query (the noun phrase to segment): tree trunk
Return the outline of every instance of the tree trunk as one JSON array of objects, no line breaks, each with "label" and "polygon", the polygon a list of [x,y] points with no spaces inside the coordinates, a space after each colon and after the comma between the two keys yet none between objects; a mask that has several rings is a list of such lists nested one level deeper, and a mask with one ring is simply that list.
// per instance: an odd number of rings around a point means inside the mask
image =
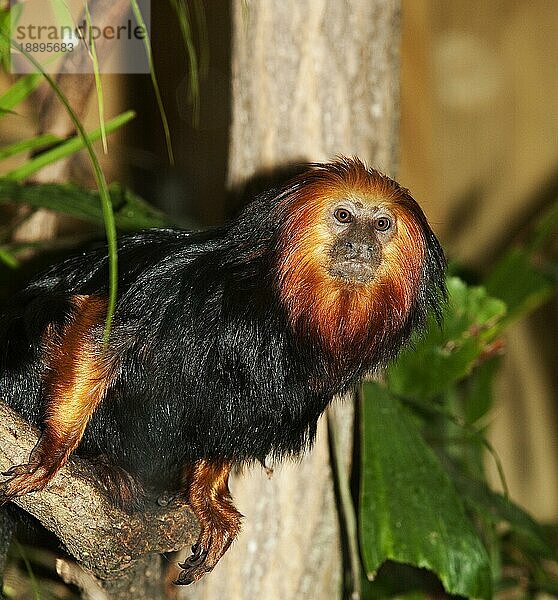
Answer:
[{"label": "tree trunk", "polygon": [[[232,123],[229,169],[229,187],[239,189],[253,176],[289,163],[328,160],[339,154],[356,155],[392,176],[395,168],[398,136],[398,84],[399,0],[354,0],[346,3],[333,0],[269,0],[254,2],[233,0]],[[277,467],[271,479],[258,467],[233,480],[231,489],[239,509],[245,516],[243,532],[210,576],[183,593],[183,597],[200,599],[327,599],[339,597],[342,573],[339,526],[334,499],[324,418],[314,450],[297,463],[290,462]],[[341,428],[345,456],[350,456],[353,415],[350,401],[336,407],[336,426]]]}]

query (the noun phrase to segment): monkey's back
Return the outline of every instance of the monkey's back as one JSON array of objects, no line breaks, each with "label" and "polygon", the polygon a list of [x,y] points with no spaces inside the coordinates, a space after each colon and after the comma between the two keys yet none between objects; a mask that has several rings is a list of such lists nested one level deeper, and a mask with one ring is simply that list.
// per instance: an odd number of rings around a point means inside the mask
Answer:
[{"label": "monkey's back", "polygon": [[[231,236],[222,230],[194,235],[176,231],[148,231],[121,239],[119,247],[119,295],[107,352],[115,356],[115,373],[105,397],[90,420],[77,452],[87,456],[103,456],[103,460],[125,469],[150,488],[171,489],[179,483],[184,466],[198,459],[225,458],[238,461],[262,460],[268,455],[296,454],[312,442],[318,418],[333,394],[329,391],[312,391],[308,381],[318,379],[322,365],[290,336],[286,319],[274,296],[267,257],[247,262],[231,245]],[[72,317],[72,298],[83,295],[106,298],[108,278],[105,248],[83,253],[55,267],[23,291],[0,318],[0,389],[4,400],[39,428],[45,418],[45,335],[49,326],[61,331]],[[92,333],[98,347],[102,348],[104,323],[99,322]]]}]

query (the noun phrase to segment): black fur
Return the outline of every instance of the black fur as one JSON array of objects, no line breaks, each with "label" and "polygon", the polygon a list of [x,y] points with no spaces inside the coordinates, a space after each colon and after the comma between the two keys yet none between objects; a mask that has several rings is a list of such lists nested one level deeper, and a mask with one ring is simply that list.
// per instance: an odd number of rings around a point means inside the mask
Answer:
[{"label": "black fur", "polygon": [[[129,472],[147,488],[159,491],[177,489],[184,465],[201,458],[225,458],[240,462],[298,454],[313,442],[318,418],[335,394],[346,391],[383,357],[392,357],[414,327],[422,323],[427,310],[437,309],[443,289],[443,255],[435,236],[428,237],[429,263],[425,266],[424,283],[417,304],[403,329],[387,339],[371,361],[332,369],[332,357],[310,338],[298,338],[292,331],[277,291],[276,263],[283,217],[278,199],[287,197],[291,189],[286,188],[261,195],[231,225],[198,234],[175,230],[148,230],[119,239],[119,294],[110,341],[110,351],[119,356],[117,378],[88,425],[77,454],[98,457]],[[2,398],[31,422],[41,427],[44,415],[42,336],[49,322],[61,327],[71,312],[71,297],[77,294],[108,295],[106,250],[100,247],[59,264],[28,286],[0,316],[0,390]],[[102,345],[103,324],[95,334]]]}]

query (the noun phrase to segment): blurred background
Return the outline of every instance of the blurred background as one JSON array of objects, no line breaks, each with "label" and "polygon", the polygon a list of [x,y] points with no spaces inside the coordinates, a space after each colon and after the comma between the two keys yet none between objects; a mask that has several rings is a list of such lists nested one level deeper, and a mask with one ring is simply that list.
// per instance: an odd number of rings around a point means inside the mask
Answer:
[{"label": "blurred background", "polygon": [[[442,2],[403,0],[401,108],[401,144],[400,179],[424,206],[450,257],[475,273],[486,273],[504,247],[521,237],[527,224],[558,197],[558,5],[551,0],[517,1],[511,0]],[[491,426],[491,438],[502,460],[512,497],[542,519],[555,519],[558,515],[558,305],[552,301],[526,322],[514,327],[506,339],[506,354],[496,396],[496,408]]]}]

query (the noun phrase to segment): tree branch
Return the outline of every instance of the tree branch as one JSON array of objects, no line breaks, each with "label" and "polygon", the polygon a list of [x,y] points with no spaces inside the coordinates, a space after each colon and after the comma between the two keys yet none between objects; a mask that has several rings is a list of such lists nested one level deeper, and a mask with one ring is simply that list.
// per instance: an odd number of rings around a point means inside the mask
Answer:
[{"label": "tree branch", "polygon": [[[199,531],[196,519],[186,505],[176,503],[164,508],[155,506],[148,512],[128,513],[113,506],[95,479],[94,470],[86,460],[74,456],[45,489],[16,499],[14,503],[39,520],[43,526],[55,534],[74,558],[100,579],[105,580],[117,577],[147,554],[175,551],[192,544]],[[31,451],[38,439],[38,431],[28,424],[14,411],[0,401],[0,468],[3,472],[12,465],[26,462]]]}]

